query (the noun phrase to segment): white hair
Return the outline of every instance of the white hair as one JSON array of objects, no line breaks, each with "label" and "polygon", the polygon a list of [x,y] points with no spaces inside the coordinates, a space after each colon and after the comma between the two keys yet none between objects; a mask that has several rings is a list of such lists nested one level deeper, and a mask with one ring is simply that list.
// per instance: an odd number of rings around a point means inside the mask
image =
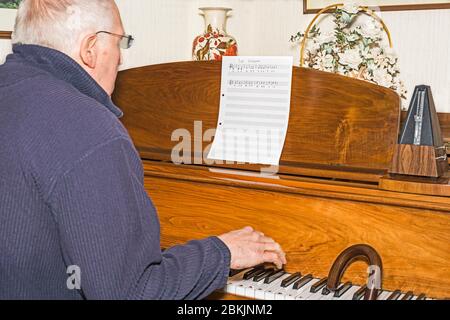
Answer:
[{"label": "white hair", "polygon": [[110,31],[114,23],[114,0],[23,0],[19,7],[12,39],[12,44],[26,44],[39,45],[55,49],[71,56],[75,55],[75,50],[79,48],[78,44],[82,35],[93,33],[100,31]]}]

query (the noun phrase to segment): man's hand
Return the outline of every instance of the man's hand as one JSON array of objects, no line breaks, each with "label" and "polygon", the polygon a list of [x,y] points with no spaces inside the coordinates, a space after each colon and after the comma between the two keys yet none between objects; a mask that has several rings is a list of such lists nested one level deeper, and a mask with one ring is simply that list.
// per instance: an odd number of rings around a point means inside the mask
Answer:
[{"label": "man's hand", "polygon": [[286,262],[286,256],[279,244],[272,239],[266,236],[262,233],[254,230],[250,227],[247,227],[241,230],[235,231],[219,236],[219,239],[225,243],[231,252],[231,269],[239,270],[252,267],[264,263],[274,263],[280,270]]}]

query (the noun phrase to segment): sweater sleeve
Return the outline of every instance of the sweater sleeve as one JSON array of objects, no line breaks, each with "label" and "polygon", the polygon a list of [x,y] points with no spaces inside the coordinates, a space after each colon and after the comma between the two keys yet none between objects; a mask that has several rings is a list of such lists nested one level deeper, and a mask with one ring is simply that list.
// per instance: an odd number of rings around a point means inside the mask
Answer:
[{"label": "sweater sleeve", "polygon": [[95,148],[88,153],[59,178],[49,198],[49,203],[56,221],[60,237],[62,255],[66,266],[78,266],[81,271],[81,290],[86,299],[201,299],[225,285],[229,271],[230,253],[225,244],[216,237],[190,242],[185,245],[171,248],[162,253],[160,246],[160,224],[155,209],[143,186],[143,174],[142,165],[136,151],[129,140],[124,138],[117,138]]}]

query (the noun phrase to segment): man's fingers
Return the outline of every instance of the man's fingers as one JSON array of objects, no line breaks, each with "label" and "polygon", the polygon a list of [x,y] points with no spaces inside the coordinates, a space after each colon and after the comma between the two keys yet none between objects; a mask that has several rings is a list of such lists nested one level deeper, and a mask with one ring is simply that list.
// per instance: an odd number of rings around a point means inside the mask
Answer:
[{"label": "man's fingers", "polygon": [[265,236],[261,236],[259,239],[259,242],[264,243],[276,243],[275,240],[269,237]]},{"label": "man's fingers", "polygon": [[279,244],[275,242],[273,243],[264,243],[264,251],[272,251],[278,253],[280,256],[284,258],[286,255]]},{"label": "man's fingers", "polygon": [[274,242],[273,243],[265,242],[267,243],[262,243],[263,247],[264,247],[264,251],[271,251],[283,253],[283,252],[280,245],[278,243]]},{"label": "man's fingers", "polygon": [[271,251],[277,254],[279,257],[283,264],[287,264],[286,255],[279,244],[277,243],[265,243],[264,246],[264,251]]},{"label": "man's fingers", "polygon": [[280,270],[286,262],[286,256],[281,247],[276,241],[259,231],[255,230],[252,227],[248,226],[240,230],[234,231],[219,237],[230,249],[232,259],[231,263],[232,267],[244,268],[254,266],[263,263],[271,263],[276,265]]},{"label": "man's fingers", "polygon": [[264,262],[267,262],[275,264],[278,269],[282,269],[283,265],[283,263],[277,253],[267,251],[263,253],[263,258]]}]

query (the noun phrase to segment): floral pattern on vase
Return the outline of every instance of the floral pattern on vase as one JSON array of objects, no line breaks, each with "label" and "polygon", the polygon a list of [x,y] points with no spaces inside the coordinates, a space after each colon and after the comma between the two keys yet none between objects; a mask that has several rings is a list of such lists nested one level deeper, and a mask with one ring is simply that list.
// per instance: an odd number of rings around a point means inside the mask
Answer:
[{"label": "floral pattern on vase", "polygon": [[238,56],[238,48],[236,40],[231,36],[226,33],[226,24],[228,12],[232,10],[228,8],[199,8],[204,14],[206,28],[204,33],[195,38],[193,45],[193,60],[198,61],[208,61],[210,60],[221,61],[223,56]]}]

